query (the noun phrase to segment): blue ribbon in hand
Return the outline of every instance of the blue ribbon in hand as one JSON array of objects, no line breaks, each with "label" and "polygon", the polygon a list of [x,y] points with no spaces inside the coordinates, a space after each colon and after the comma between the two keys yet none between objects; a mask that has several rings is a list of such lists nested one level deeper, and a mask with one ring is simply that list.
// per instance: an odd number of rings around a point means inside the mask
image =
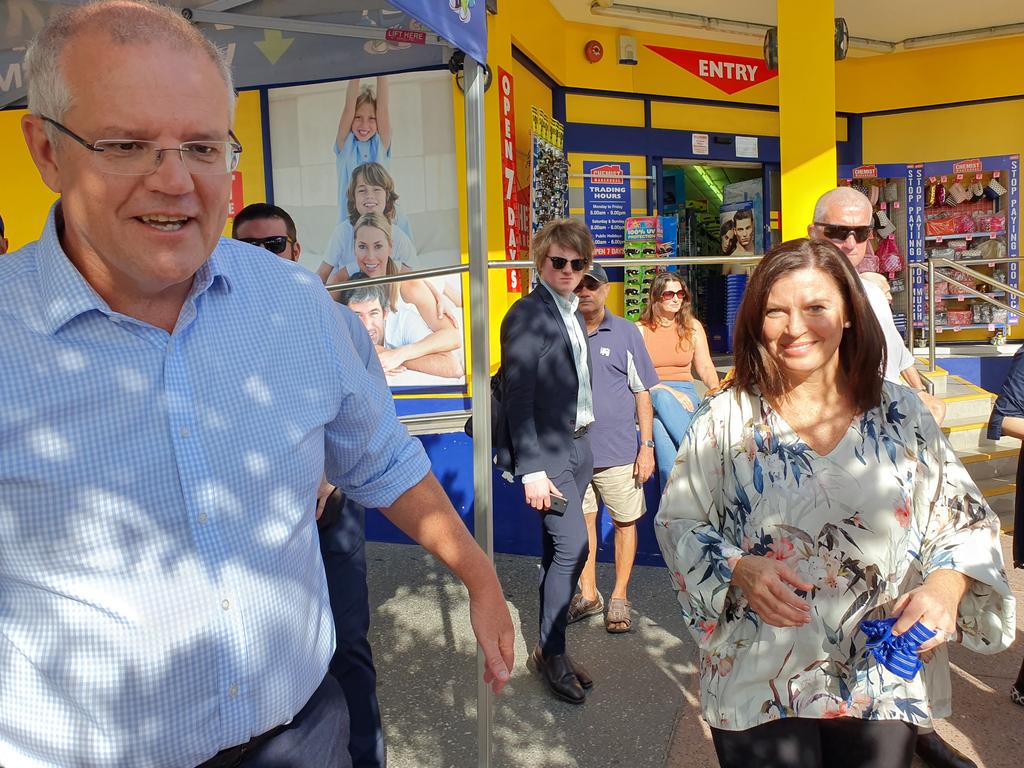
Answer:
[{"label": "blue ribbon in hand", "polygon": [[871,653],[877,662],[893,673],[907,680],[913,679],[923,666],[918,654],[919,647],[937,634],[917,621],[905,634],[894,636],[892,632],[896,618],[874,620],[862,620],[859,626],[867,638],[865,654]]}]

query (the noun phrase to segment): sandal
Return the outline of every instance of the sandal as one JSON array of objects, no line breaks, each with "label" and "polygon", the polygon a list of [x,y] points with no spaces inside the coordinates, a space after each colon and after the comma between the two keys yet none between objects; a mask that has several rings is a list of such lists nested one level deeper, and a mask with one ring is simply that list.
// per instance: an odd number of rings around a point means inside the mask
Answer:
[{"label": "sandal", "polygon": [[1015,685],[1010,688],[1011,701],[1016,704],[1024,706],[1024,692]]},{"label": "sandal", "polygon": [[569,624],[576,622],[588,617],[601,614],[604,610],[604,603],[602,595],[598,592],[596,601],[589,601],[584,598],[581,592],[576,592],[569,605],[567,620]]},{"label": "sandal", "polygon": [[605,622],[607,632],[612,633],[628,633],[631,629],[631,619],[630,612],[631,604],[628,600],[620,598],[611,598],[610,600]]}]

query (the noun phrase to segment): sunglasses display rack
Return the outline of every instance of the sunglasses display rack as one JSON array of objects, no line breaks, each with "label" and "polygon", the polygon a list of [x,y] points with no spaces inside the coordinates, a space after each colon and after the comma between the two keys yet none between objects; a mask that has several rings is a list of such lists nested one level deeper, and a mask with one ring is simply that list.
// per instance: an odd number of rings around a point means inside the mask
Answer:
[{"label": "sunglasses display rack", "polygon": [[[999,263],[1003,259],[1017,259],[1019,252],[1017,225],[1019,214],[1019,156],[1006,156],[924,164],[920,170],[920,205],[922,228],[922,256],[942,257],[955,261],[971,261],[970,268],[991,277],[992,281],[1019,287],[1019,267],[1017,262]],[[944,343],[967,340],[960,332],[975,331],[996,343],[1003,341],[1012,326],[1018,323],[1017,316],[965,291],[943,278],[951,278],[1013,307],[1020,306],[1017,297],[957,270],[937,269],[935,292],[935,321],[937,338]],[[914,270],[914,324],[920,339],[926,342],[928,289],[926,271]]]},{"label": "sunglasses display rack", "polygon": [[[666,240],[665,217],[635,217],[626,220],[623,254],[626,260],[675,255],[675,243]],[[630,320],[638,320],[647,302],[651,283],[655,274],[664,268],[655,266],[625,266],[624,271],[624,316]]]},{"label": "sunglasses display rack", "polygon": [[914,245],[914,239],[911,232],[914,223],[911,216],[913,187],[909,174],[913,167],[899,164],[844,166],[840,168],[840,184],[851,186],[864,194],[871,202],[873,211],[866,256],[857,268],[859,273],[878,273],[887,279],[892,297],[892,313],[897,326],[906,336],[907,320],[911,310],[910,271],[907,262]]},{"label": "sunglasses display rack", "polygon": [[535,233],[551,220],[568,216],[569,205],[568,164],[564,152],[564,126],[534,106],[532,112],[531,191],[531,232]]}]

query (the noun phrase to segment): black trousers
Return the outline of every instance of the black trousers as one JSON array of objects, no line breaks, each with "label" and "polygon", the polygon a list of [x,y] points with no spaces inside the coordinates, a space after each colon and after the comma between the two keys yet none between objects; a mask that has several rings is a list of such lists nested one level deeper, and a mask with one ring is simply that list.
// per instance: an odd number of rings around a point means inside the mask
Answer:
[{"label": "black trousers", "polygon": [[365,548],[365,509],[336,490],[330,497],[322,519],[327,523],[320,530],[320,547],[326,573],[329,596],[336,632],[337,646],[329,667],[330,672],[340,685],[346,699],[350,722],[350,737],[348,747],[354,768],[383,768],[386,763],[385,745],[376,687],[376,673],[368,637],[370,616]]},{"label": "black trousers", "polygon": [[540,628],[539,643],[545,657],[565,653],[568,607],[589,552],[587,532],[582,509],[582,499],[593,473],[593,457],[588,436],[584,434],[573,440],[569,467],[557,476],[549,478],[567,500],[567,508],[563,515],[543,514],[543,549],[539,587],[540,609]]},{"label": "black trousers", "polygon": [[902,721],[873,721],[845,717],[832,719],[787,718],[741,731],[729,731],[712,728],[713,740],[721,768],[872,768],[909,768],[913,759],[918,727]]}]

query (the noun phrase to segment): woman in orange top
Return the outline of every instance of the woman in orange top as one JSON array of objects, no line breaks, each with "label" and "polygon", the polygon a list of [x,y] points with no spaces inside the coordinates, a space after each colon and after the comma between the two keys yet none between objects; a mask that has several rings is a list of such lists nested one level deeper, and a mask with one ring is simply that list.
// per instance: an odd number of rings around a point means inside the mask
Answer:
[{"label": "woman in orange top", "polygon": [[648,302],[637,324],[661,382],[651,390],[654,413],[655,454],[662,490],[666,485],[678,449],[699,399],[693,385],[693,369],[709,389],[718,388],[719,380],[710,352],[705,331],[701,323],[693,316],[690,290],[675,272],[660,272],[652,280]]}]

